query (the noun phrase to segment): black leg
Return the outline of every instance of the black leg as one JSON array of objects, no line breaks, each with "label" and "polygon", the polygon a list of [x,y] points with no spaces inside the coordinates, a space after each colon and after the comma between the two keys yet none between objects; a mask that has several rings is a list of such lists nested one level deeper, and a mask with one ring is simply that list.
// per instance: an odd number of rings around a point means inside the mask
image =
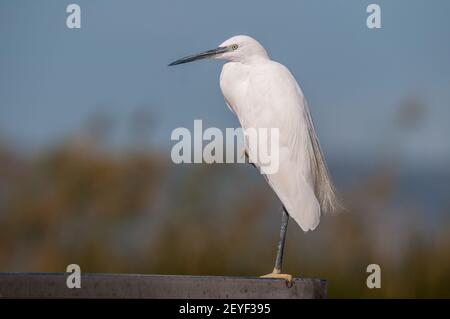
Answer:
[{"label": "black leg", "polygon": [[284,251],[287,229],[288,227],[289,215],[283,205],[282,216],[282,221],[281,225],[279,242],[278,244],[277,255],[275,263],[274,273],[281,273],[282,263]]}]

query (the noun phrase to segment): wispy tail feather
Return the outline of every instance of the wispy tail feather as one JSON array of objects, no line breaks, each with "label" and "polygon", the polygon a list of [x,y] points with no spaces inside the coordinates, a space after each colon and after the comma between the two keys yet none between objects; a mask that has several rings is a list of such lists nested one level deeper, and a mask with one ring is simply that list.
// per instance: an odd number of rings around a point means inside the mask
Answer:
[{"label": "wispy tail feather", "polygon": [[325,162],[318,138],[316,134],[313,121],[306,102],[304,100],[308,127],[308,133],[311,142],[308,147],[308,153],[310,160],[311,169],[314,181],[314,191],[320,205],[321,211],[325,213],[334,211],[341,207],[342,207],[336,195],[335,189],[330,177],[327,166]]}]

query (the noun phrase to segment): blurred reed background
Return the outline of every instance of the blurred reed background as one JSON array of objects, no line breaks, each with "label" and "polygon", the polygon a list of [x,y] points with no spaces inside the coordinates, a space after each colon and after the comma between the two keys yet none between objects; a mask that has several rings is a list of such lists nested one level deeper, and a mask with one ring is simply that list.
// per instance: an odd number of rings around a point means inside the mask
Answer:
[{"label": "blurred reed background", "polygon": [[[130,147],[126,152],[114,151],[106,147],[110,125],[96,116],[83,132],[59,144],[32,154],[25,154],[4,143],[0,151],[0,271],[63,271],[70,262],[80,264],[84,272],[110,272],[209,275],[261,275],[271,270],[274,257],[280,219],[279,203],[260,175],[249,165],[212,164],[180,165],[171,164],[166,153],[141,146],[139,134],[130,134]],[[434,203],[440,192],[448,192],[449,173],[441,171],[424,176],[418,171],[404,176],[393,161],[365,167],[359,163],[337,163],[330,161],[330,168],[346,207],[346,211],[323,217],[319,230],[305,234],[292,221],[288,235],[285,270],[297,276],[327,278],[331,297],[450,297],[450,226],[448,197],[439,205],[427,205],[428,200]],[[370,290],[365,285],[367,264],[376,263],[382,267],[382,289]],[[421,121],[409,112],[418,112],[416,104],[412,103],[398,114],[404,128]],[[431,181],[417,191],[411,184],[422,184]],[[138,124],[131,121],[136,133]],[[356,182],[347,176],[358,177]]]},{"label": "blurred reed background", "polygon": [[[373,1],[294,1],[290,2],[256,1],[243,1],[232,0],[222,3],[205,1],[77,0],[82,10],[82,29],[69,31],[65,24],[67,2],[46,0],[32,1],[0,1],[0,271],[65,271],[67,264],[78,263],[84,272],[112,272],[169,274],[258,276],[272,271],[280,221],[280,204],[262,176],[249,165],[212,164],[174,165],[170,158],[170,131],[179,126],[192,128],[193,119],[204,119],[204,127],[237,127],[237,121],[224,105],[217,81],[221,63],[209,61],[169,70],[167,63],[181,56],[214,47],[234,34],[249,34],[261,41],[273,58],[287,65],[296,76],[308,99],[328,164],[346,210],[323,218],[317,230],[305,235],[293,221],[289,226],[284,269],[296,276],[328,279],[330,297],[450,297],[450,146],[448,142],[450,109],[450,39],[449,1],[377,0],[382,9],[382,30],[369,30],[366,26],[366,6]],[[366,288],[367,264],[378,263],[382,270],[382,289]]]}]

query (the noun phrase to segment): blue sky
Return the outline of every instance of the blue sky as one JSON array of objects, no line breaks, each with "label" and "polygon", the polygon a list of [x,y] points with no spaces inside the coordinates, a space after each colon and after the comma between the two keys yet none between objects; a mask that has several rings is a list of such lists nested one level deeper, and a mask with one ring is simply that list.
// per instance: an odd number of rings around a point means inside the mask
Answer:
[{"label": "blue sky", "polygon": [[[39,148],[53,143],[78,131],[90,116],[98,111],[110,113],[115,119],[118,130],[134,110],[145,106],[156,119],[149,140],[164,149],[171,145],[170,136],[172,129],[181,126],[192,128],[194,119],[204,119],[204,125],[222,128],[237,126],[237,121],[224,104],[218,83],[222,63],[218,61],[204,61],[172,68],[167,67],[168,63],[184,55],[215,47],[229,37],[238,34],[248,34],[259,40],[266,48],[272,58],[288,66],[301,85],[308,100],[325,153],[332,158],[381,157],[395,134],[395,147],[404,161],[425,166],[432,164],[446,166],[450,158],[450,125],[450,21],[448,17],[450,2],[443,0],[426,1],[408,0],[382,1],[341,0],[268,1],[138,1],[134,0],[14,1],[0,0],[0,140],[25,148]],[[398,134],[395,119],[402,102],[416,96],[426,107],[424,120],[408,134]],[[366,26],[366,6],[374,1],[382,8],[382,30],[369,30]],[[72,2],[79,4],[82,11],[82,29],[70,31],[66,26],[66,6]]]}]

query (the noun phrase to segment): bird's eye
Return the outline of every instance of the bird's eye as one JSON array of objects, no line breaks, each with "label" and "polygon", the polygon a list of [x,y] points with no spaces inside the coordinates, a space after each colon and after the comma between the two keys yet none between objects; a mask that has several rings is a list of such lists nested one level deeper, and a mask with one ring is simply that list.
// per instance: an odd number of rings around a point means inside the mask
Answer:
[{"label": "bird's eye", "polygon": [[233,44],[232,46],[231,44],[231,49],[234,50],[235,50],[239,47],[238,46],[237,44]]}]

